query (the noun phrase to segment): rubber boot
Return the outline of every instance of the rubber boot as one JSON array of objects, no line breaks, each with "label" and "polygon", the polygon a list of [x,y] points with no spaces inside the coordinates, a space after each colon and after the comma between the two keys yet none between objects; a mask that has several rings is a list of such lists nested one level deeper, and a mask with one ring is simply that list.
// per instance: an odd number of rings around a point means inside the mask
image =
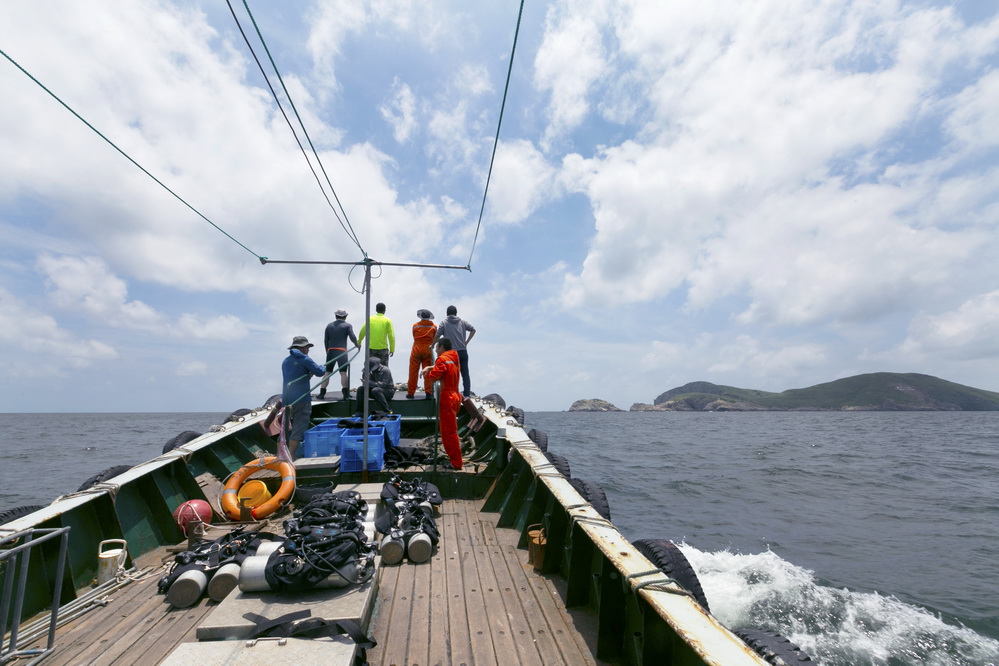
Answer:
[{"label": "rubber boot", "polygon": [[321,399],[325,399],[326,391],[328,391],[324,388],[319,389],[318,398]]},{"label": "rubber boot", "polygon": [[344,388],[343,390],[342,388],[342,393],[344,401],[348,401],[349,399],[349,395],[350,391],[348,388]]}]

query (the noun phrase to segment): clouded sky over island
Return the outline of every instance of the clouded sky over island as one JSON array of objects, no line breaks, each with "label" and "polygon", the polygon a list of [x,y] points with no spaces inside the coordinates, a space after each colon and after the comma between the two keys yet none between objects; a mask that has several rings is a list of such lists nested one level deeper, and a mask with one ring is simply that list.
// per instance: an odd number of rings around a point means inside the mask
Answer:
[{"label": "clouded sky over island", "polygon": [[[70,0],[0,4],[0,50],[191,206],[176,200],[4,57],[0,61],[0,353],[3,411],[224,411],[258,405],[280,389],[279,365],[294,334],[318,341],[336,309],[345,308],[356,329],[363,322],[363,270],[354,266],[261,264],[258,258],[353,262],[367,255],[376,261],[469,265],[472,271],[386,267],[375,270],[371,299],[385,302],[397,331],[394,378],[405,381],[416,310],[429,307],[440,321],[451,303],[478,331],[468,351],[474,392],[496,392],[527,410],[565,410],[578,398],[605,398],[623,408],[695,379],[778,392],[870,371],[917,372],[999,392],[999,7],[993,2],[618,0],[526,2],[482,228],[477,224],[517,18],[517,3],[430,1],[247,2],[359,242],[343,231],[279,110],[225,2]],[[282,90],[243,3],[231,2],[276,90]]]}]

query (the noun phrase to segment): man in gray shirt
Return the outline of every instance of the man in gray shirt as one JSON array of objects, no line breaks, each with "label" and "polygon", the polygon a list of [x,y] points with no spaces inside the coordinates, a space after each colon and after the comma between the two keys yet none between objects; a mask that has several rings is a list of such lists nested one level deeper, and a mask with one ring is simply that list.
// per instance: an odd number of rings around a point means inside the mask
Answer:
[{"label": "man in gray shirt", "polygon": [[451,304],[446,311],[448,316],[439,324],[435,342],[443,337],[451,341],[452,347],[458,353],[463,386],[463,397],[470,397],[470,377],[468,367],[467,345],[475,335],[476,329],[471,324],[457,316],[457,307]]},{"label": "man in gray shirt", "polygon": [[347,312],[341,309],[335,312],[336,319],[328,324],[325,330],[324,341],[327,354],[327,373],[321,385],[318,397],[324,400],[329,379],[338,365],[340,371],[343,400],[349,400],[349,361],[347,347],[348,338],[353,343],[355,347],[360,348],[357,339],[353,331],[352,325],[346,322]]}]

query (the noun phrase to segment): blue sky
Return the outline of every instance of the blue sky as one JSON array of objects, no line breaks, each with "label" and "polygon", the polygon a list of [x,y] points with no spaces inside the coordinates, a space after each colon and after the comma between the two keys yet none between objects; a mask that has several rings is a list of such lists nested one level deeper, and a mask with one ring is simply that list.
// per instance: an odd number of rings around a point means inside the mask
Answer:
[{"label": "blue sky", "polygon": [[[390,369],[403,382],[416,312],[429,307],[440,321],[450,303],[479,331],[469,350],[474,392],[497,392],[527,410],[564,410],[578,398],[602,398],[625,408],[692,380],[777,391],[874,371],[919,372],[999,392],[999,11],[993,2],[705,1],[527,2],[499,147],[479,239],[472,248],[517,15],[516,3],[350,1],[264,3],[249,4],[365,253],[379,261],[471,264],[471,272],[385,267],[373,282],[372,299],[385,302],[399,338]],[[0,357],[3,411],[222,411],[255,406],[280,390],[280,363],[294,334],[317,340],[338,307],[360,328],[364,304],[361,271],[342,266],[261,265],[257,258],[356,262],[362,255],[336,221],[223,3],[97,0],[90,2],[5,3],[0,10],[0,48],[131,156],[249,250],[228,239],[150,180],[3,58],[0,62]],[[253,32],[243,5],[233,2],[245,30]]]}]

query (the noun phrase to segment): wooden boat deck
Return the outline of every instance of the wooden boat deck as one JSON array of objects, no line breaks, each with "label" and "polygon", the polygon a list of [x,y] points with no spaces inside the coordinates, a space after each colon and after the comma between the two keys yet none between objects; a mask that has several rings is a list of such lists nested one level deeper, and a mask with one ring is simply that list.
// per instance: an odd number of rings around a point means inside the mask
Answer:
[{"label": "wooden boat deck", "polygon": [[595,636],[595,630],[579,630],[590,620],[585,613],[567,612],[552,580],[535,572],[527,562],[527,552],[517,548],[518,533],[514,530],[495,528],[496,514],[480,514],[482,501],[444,501],[437,522],[442,536],[434,556],[426,563],[382,567],[373,623],[369,633],[379,644],[368,652],[370,663],[387,665],[486,664],[596,664],[583,636]]},{"label": "wooden boat deck", "polygon": [[[442,535],[436,553],[427,563],[381,567],[374,617],[367,633],[379,644],[368,652],[369,663],[406,665],[461,664],[596,664],[584,636],[595,636],[588,613],[566,610],[553,580],[539,574],[527,562],[527,552],[517,548],[518,532],[494,527],[496,515],[480,513],[482,500],[445,500],[437,520]],[[55,651],[44,660],[46,664],[153,665],[161,663],[180,643],[196,642],[196,629],[219,604],[206,598],[188,609],[172,608],[155,589],[164,572],[158,567],[173,556],[166,548],[161,548],[139,558],[138,567],[153,566],[154,572],[109,594],[110,602],[57,629]],[[44,647],[44,638],[18,647]]]},{"label": "wooden boat deck", "polygon": [[[142,666],[159,664],[179,643],[195,641],[195,627],[219,604],[205,598],[194,606],[184,609],[173,608],[166,601],[165,596],[157,593],[157,582],[166,573],[160,566],[164,559],[173,559],[167,548],[160,548],[139,558],[136,568],[153,567],[153,571],[144,577],[108,594],[108,603],[57,629],[54,651],[44,660],[44,664]],[[19,644],[19,648],[45,648],[47,636],[28,644]]]}]

